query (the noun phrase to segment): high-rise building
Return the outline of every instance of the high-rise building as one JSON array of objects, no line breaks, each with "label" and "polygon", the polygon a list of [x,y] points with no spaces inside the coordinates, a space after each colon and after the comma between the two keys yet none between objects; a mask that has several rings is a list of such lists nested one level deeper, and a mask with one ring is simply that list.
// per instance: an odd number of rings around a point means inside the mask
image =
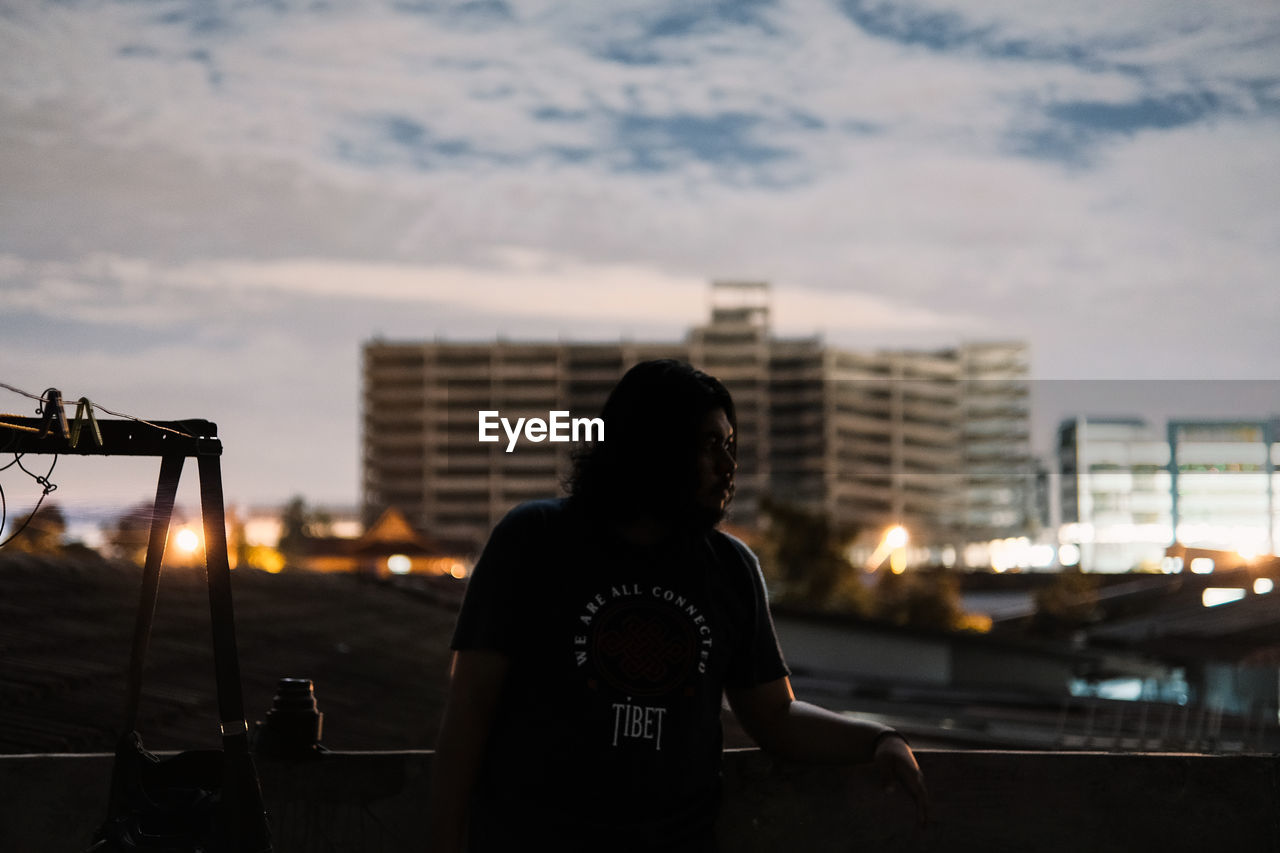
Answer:
[{"label": "high-rise building", "polygon": [[1171,512],[1176,541],[1191,547],[1237,551],[1246,556],[1275,553],[1278,535],[1275,466],[1280,454],[1275,421],[1225,421],[1175,420],[1168,423]]},{"label": "high-rise building", "polygon": [[1275,466],[1280,454],[1276,422],[1260,420],[1218,421],[1172,420],[1162,434],[1141,418],[1077,419],[1062,422],[1058,440],[1063,541],[1079,546],[1082,567],[1099,571],[1170,568],[1165,551],[1173,545],[1216,551],[1238,552],[1245,557],[1273,553],[1280,535],[1280,511],[1275,500],[1280,488]]},{"label": "high-rise building", "polygon": [[1010,530],[1039,526],[1041,504],[1037,497],[1037,469],[1031,453],[1028,350],[1024,344],[987,342],[968,344],[959,350],[962,410],[960,418],[964,479],[960,525],[974,539],[998,538]]},{"label": "high-rise building", "polygon": [[1061,423],[1058,435],[1059,469],[1061,473],[1061,516],[1065,543],[1079,547],[1081,567],[1097,571],[1127,571],[1137,568],[1157,569],[1172,538],[1172,521],[1168,443],[1145,420],[1138,418],[1078,418]]},{"label": "high-rise building", "polygon": [[835,523],[877,533],[890,524],[905,524],[917,542],[960,544],[968,538],[1023,535],[1031,518],[1035,482],[1029,447],[1027,345],[1020,343],[980,343],[933,351],[858,352],[827,346],[818,338],[779,339],[771,334],[769,288],[762,282],[713,283],[710,318],[679,342],[543,343],[498,341],[479,343],[369,341],[363,350],[363,506],[369,520],[394,505],[426,533],[481,542],[502,514],[521,500],[554,495],[571,468],[572,443],[521,439],[512,446],[503,428],[494,427],[495,441],[479,441],[479,412],[497,412],[512,425],[519,418],[549,420],[555,411],[570,419],[595,417],[614,382],[636,361],[663,356],[687,360],[721,379],[734,395],[741,442],[733,523],[754,527],[764,497],[825,514]]}]

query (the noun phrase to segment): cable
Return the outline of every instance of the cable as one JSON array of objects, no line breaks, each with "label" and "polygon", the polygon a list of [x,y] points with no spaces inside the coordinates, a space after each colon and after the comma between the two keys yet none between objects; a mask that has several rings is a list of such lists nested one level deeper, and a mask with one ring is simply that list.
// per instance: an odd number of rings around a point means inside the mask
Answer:
[{"label": "cable", "polygon": [[196,438],[196,436],[184,431],[159,425],[131,415],[116,412],[98,404],[90,402],[91,406],[107,414],[127,419],[153,428],[159,430],[171,433],[188,438]]},{"label": "cable", "polygon": [[[16,464],[25,473],[42,486],[42,493],[31,512],[27,516],[20,527],[9,536],[0,542],[0,547],[4,547],[24,532],[27,527],[35,517],[47,496],[58,488],[50,479],[59,457],[55,454],[49,469],[44,476],[37,475],[25,468],[21,461],[22,454],[15,454],[14,461],[4,466],[0,471],[4,471]],[[7,518],[7,506],[2,487],[0,487],[0,530],[2,530],[4,523]]]},{"label": "cable", "polygon": [[[33,509],[16,531],[0,542],[0,547],[4,547],[24,531],[40,509],[44,499],[58,487],[49,480],[59,459],[56,453],[46,474],[41,476],[29,471],[22,463],[23,453],[15,452],[13,461],[0,467],[0,473],[16,465],[42,488],[42,492]],[[95,409],[118,418],[123,418],[162,431],[192,439],[197,437],[188,432],[160,425],[126,413],[117,412],[81,397],[88,405],[90,413]],[[36,409],[36,415],[45,414],[44,407],[54,400],[52,393],[57,389],[49,388],[40,396],[0,381],[0,387],[36,401],[40,404]],[[0,531],[3,531],[7,516],[7,499],[0,485]],[[16,440],[17,427],[0,423],[0,428],[8,427],[11,431],[10,448]]]},{"label": "cable", "polygon": [[[136,422],[152,428],[188,438],[197,438],[190,433],[181,430],[163,426],[126,413],[117,412],[99,404],[88,401],[89,406],[106,414]],[[0,381],[0,387],[37,401],[42,405],[36,409],[36,413],[41,414],[43,405],[48,402],[48,392],[55,389],[47,389],[44,395],[37,395]]]},{"label": "cable", "polygon": [[[7,500],[3,488],[3,484],[0,482],[0,530],[2,532],[7,521]],[[18,463],[20,454],[15,454],[14,460],[0,467],[0,473],[7,470]],[[9,539],[13,539],[12,535]]]},{"label": "cable", "polygon": [[[30,398],[42,403],[46,401],[43,396],[36,395],[15,387],[3,382],[0,382],[0,386],[10,391]],[[40,413],[38,409],[36,413]]]},{"label": "cable", "polygon": [[43,487],[45,495],[57,489],[57,485],[50,482],[48,478],[53,472],[58,460],[57,454],[55,454],[49,469],[44,476],[40,476],[26,469],[21,460],[22,454],[16,454],[14,461],[23,472],[34,479],[37,483]]},{"label": "cable", "polygon": [[[38,512],[47,496],[57,489],[57,485],[51,482],[49,478],[55,469],[59,457],[56,453],[46,474],[41,476],[29,471],[22,463],[22,453],[15,453],[12,461],[0,467],[0,473],[16,465],[42,487],[42,492],[34,507],[24,520],[20,527],[0,542],[0,547],[6,546],[25,531]],[[0,381],[0,386],[10,391],[37,401],[41,404],[36,409],[36,415],[42,414],[44,406],[52,400],[49,391],[55,390],[51,388],[41,395],[36,395]],[[2,485],[0,485],[0,532],[7,521],[7,498],[4,493]],[[14,430],[14,437],[16,441],[16,430]]]}]

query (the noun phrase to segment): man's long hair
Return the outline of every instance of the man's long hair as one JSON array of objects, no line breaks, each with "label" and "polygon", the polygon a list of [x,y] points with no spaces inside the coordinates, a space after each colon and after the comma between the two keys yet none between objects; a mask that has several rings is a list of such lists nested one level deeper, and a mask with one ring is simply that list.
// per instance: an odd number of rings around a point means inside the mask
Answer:
[{"label": "man's long hair", "polygon": [[721,408],[737,434],[736,412],[730,393],[717,379],[679,360],[663,359],[638,363],[627,372],[611,392],[600,415],[604,423],[604,439],[581,449],[575,456],[573,471],[566,485],[573,503],[588,513],[612,520],[643,515],[678,521],[691,521],[696,486],[699,429],[708,414]]}]

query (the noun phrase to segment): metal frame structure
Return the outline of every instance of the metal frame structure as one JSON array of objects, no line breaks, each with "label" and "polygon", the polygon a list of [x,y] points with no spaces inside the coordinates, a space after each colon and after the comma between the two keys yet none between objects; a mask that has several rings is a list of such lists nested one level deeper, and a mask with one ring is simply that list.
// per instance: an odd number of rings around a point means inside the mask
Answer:
[{"label": "metal frame structure", "polygon": [[215,424],[206,420],[150,421],[129,418],[97,420],[91,401],[80,398],[74,420],[69,424],[58,389],[48,389],[41,399],[40,418],[0,416],[0,452],[17,454],[158,457],[161,461],[129,675],[130,686],[125,732],[136,724],[142,672],[156,601],[161,567],[182,468],[188,457],[197,459],[211,612],[215,620],[214,651],[222,738],[228,752],[245,753],[248,748],[248,728],[243,709],[238,653],[235,641],[227,537],[220,460],[222,449]]}]

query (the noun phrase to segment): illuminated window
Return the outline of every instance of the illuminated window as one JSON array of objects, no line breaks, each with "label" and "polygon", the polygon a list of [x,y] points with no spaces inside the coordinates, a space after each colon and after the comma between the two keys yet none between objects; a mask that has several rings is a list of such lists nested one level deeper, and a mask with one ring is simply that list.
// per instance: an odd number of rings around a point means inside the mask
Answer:
[{"label": "illuminated window", "polygon": [[1195,557],[1190,562],[1190,570],[1196,574],[1208,574],[1213,572],[1215,567],[1215,563],[1213,559],[1208,557]]},{"label": "illuminated window", "polygon": [[1239,588],[1206,588],[1202,594],[1202,603],[1204,607],[1212,607],[1240,600],[1246,596],[1246,590]]}]

